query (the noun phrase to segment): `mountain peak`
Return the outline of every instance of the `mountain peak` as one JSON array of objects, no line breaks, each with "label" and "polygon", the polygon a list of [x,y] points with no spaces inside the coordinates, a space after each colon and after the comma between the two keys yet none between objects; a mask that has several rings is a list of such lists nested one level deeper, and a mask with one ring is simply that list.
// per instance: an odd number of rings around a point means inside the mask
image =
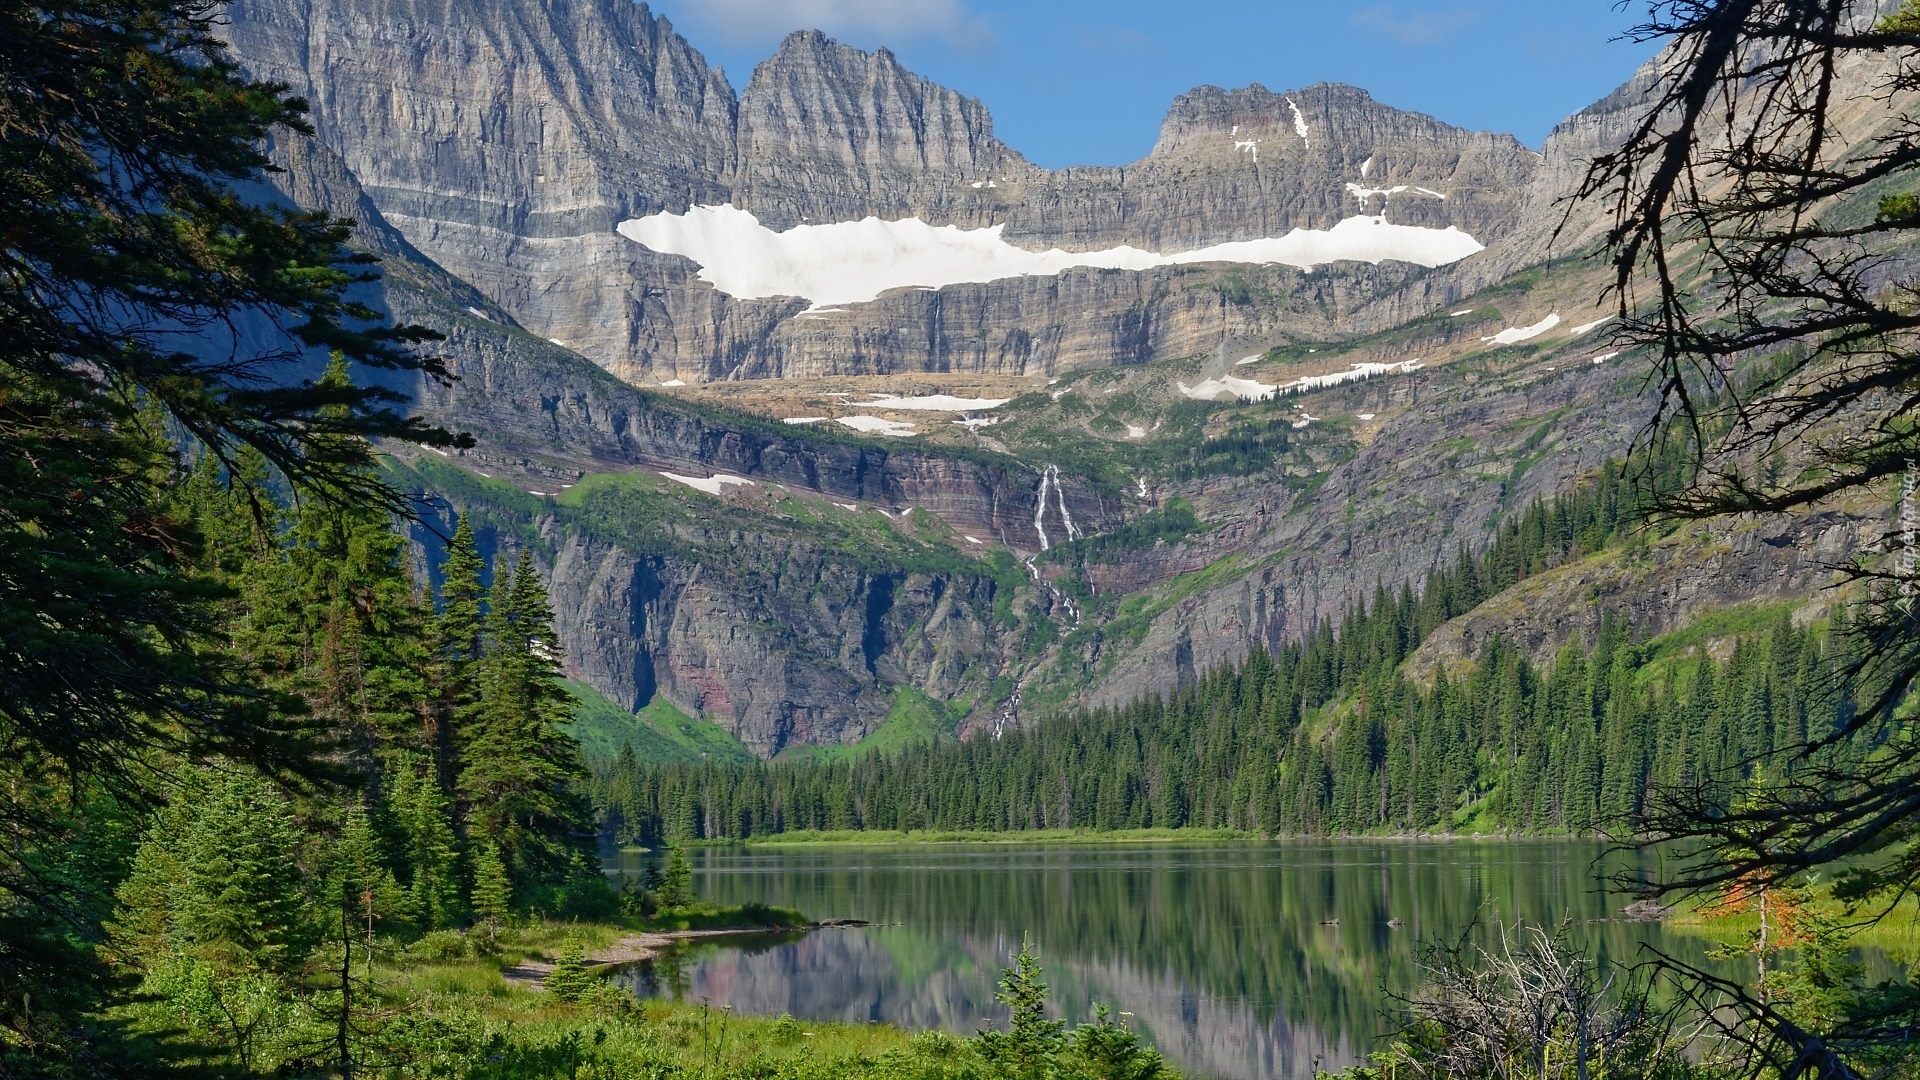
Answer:
[{"label": "mountain peak", "polygon": [[982,103],[909,71],[887,48],[868,51],[839,43],[816,29],[789,34],[772,57],[758,66],[741,96],[738,133],[741,165],[735,200],[775,228],[822,220],[857,220],[864,216],[899,217],[927,213],[946,218],[956,183],[1031,169],[993,136],[991,115]]}]

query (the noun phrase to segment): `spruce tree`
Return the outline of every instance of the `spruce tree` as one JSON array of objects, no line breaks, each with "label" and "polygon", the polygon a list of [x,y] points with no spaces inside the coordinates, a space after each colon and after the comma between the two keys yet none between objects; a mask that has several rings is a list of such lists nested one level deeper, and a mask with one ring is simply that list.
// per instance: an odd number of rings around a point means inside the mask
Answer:
[{"label": "spruce tree", "polygon": [[[395,326],[348,291],[370,278],[369,259],[344,250],[351,223],[323,213],[302,213],[236,188],[263,180],[269,135],[297,138],[312,131],[285,87],[248,79],[225,51],[222,8],[195,0],[50,0],[0,11],[0,226],[6,271],[0,274],[0,506],[0,735],[28,767],[107,777],[124,793],[149,789],[141,752],[159,745],[299,770],[310,750],[212,645],[209,603],[219,592],[194,570],[199,537],[167,508],[182,473],[168,429],[186,433],[229,468],[247,446],[297,488],[329,499],[399,505],[401,497],[363,469],[371,455],[363,441],[327,441],[336,436],[380,435],[444,445],[470,442],[398,413],[391,389],[311,384],[299,372],[308,350],[333,347],[363,365],[449,376],[442,362],[415,355],[409,346],[434,335]],[[256,328],[286,327],[282,340],[263,340]]]},{"label": "spruce tree", "polygon": [[384,863],[380,846],[363,807],[349,806],[339,840],[329,848],[323,887],[326,946],[321,950],[329,993],[319,1007],[322,1014],[328,1013],[331,1055],[336,1072],[343,1078],[353,1077],[364,1045],[377,1034],[377,1019],[371,1006],[375,942],[381,922],[397,914],[405,899]]},{"label": "spruce tree", "polygon": [[512,898],[511,887],[506,868],[495,845],[489,841],[481,841],[472,848],[474,883],[471,896],[471,905],[474,915],[488,926],[491,936],[512,914]]},{"label": "spruce tree", "polygon": [[457,729],[462,717],[470,716],[479,699],[478,671],[484,648],[486,590],[482,578],[484,566],[473,535],[470,515],[459,516],[443,565],[439,609],[432,621],[432,673],[435,697],[432,742],[439,782],[450,791],[458,774]]},{"label": "spruce tree", "polygon": [[429,758],[421,758],[393,769],[389,810],[404,835],[405,851],[402,861],[409,879],[407,889],[410,919],[425,931],[458,926],[464,911],[458,844],[452,822],[453,804],[440,788]]},{"label": "spruce tree", "polygon": [[[413,582],[404,560],[404,543],[387,508],[378,504],[339,505],[308,498],[291,515],[286,557],[292,616],[300,621],[301,662],[291,682],[332,729],[351,740],[370,768],[373,754],[396,745],[418,746],[427,690],[423,676],[427,659]],[[351,387],[342,357],[336,356],[319,382],[324,386]]]},{"label": "spruce tree", "polygon": [[543,981],[543,987],[558,1000],[566,1002],[575,1002],[588,992],[595,980],[587,973],[583,948],[577,935],[568,934],[555,965]]},{"label": "spruce tree", "polygon": [[524,889],[593,868],[591,813],[574,784],[581,774],[577,744],[559,726],[571,718],[571,699],[560,682],[559,655],[546,595],[528,552],[523,551],[509,581],[496,576],[487,630],[488,650],[479,664],[480,698],[462,721],[457,786],[470,835],[496,845],[517,888]]},{"label": "spruce tree", "polygon": [[1063,1021],[1047,1019],[1045,1015],[1047,988],[1031,942],[1025,940],[1013,967],[1005,970],[995,998],[1012,1013],[1006,1032],[983,1030],[978,1037],[979,1049],[997,1075],[1012,1080],[1046,1080],[1066,1043]]},{"label": "spruce tree", "polygon": [[167,893],[173,942],[218,957],[220,964],[238,970],[264,970],[287,974],[299,967],[313,941],[307,906],[310,899],[299,858],[305,838],[285,797],[262,779],[237,771],[203,773],[181,796],[191,804],[181,807],[181,817],[163,816],[142,850],[155,849],[158,861],[144,865],[172,877]]},{"label": "spruce tree", "polygon": [[659,895],[660,904],[664,909],[677,910],[690,906],[694,900],[692,885],[692,868],[684,847],[677,842],[668,844],[668,858]]}]

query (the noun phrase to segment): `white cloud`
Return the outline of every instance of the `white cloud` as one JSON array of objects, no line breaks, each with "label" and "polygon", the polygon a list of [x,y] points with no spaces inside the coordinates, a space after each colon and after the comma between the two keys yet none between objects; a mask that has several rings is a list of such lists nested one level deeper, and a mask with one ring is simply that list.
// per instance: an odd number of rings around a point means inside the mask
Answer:
[{"label": "white cloud", "polygon": [[962,48],[979,48],[991,43],[991,30],[981,18],[969,10],[961,0],[694,0],[684,5],[689,14],[710,27],[739,41],[759,40],[802,29],[819,29],[830,33],[880,37],[882,45],[927,39]]},{"label": "white cloud", "polygon": [[1400,4],[1382,4],[1358,11],[1351,18],[1356,27],[1386,35],[1404,45],[1415,46],[1432,46],[1446,43],[1458,29],[1480,18],[1481,11],[1469,9],[1420,10],[1431,5],[1414,3],[1412,11]]}]

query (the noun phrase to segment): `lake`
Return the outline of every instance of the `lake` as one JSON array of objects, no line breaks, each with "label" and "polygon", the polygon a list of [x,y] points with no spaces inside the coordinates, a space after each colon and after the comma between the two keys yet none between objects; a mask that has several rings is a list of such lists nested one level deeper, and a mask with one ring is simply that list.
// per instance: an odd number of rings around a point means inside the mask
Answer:
[{"label": "lake", "polygon": [[[1697,960],[1706,946],[1656,926],[1619,920],[1625,898],[1607,893],[1606,876],[1633,864],[1593,844],[1549,841],[1343,841],[1052,845],[980,844],[713,849],[692,853],[699,896],[724,904],[754,900],[801,909],[811,918],[867,919],[870,928],[822,930],[733,946],[699,945],[619,976],[638,992],[730,1007],[740,1013],[891,1024],[967,1034],[1006,1015],[992,999],[999,974],[1028,938],[1036,947],[1059,1014],[1085,1020],[1095,1002],[1109,1004],[1190,1077],[1308,1080],[1316,1069],[1359,1063],[1389,1025],[1390,993],[1414,988],[1421,943],[1457,937],[1475,922],[1571,923],[1573,936],[1596,957],[1633,960],[1643,941]],[[643,857],[623,853],[609,867],[636,871]]]}]

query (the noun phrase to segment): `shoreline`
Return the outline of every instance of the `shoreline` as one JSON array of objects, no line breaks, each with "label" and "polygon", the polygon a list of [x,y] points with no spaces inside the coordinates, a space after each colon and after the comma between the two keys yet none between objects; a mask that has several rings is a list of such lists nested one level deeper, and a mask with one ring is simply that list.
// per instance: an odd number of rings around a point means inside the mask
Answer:
[{"label": "shoreline", "polygon": [[[792,927],[737,927],[679,930],[643,931],[621,937],[610,945],[597,949],[583,960],[589,971],[655,959],[662,950],[677,942],[700,939],[802,932],[855,924],[843,920]],[[544,991],[543,981],[555,968],[554,961],[529,959],[501,970],[502,977],[510,984],[537,991]]]},{"label": "shoreline", "polygon": [[[735,839],[722,838],[685,841],[687,848],[714,849],[771,847],[960,845],[1229,843],[1261,842],[1284,843],[1342,843],[1360,841],[1388,843],[1467,842],[1556,842],[1609,843],[1603,838],[1565,834],[1529,833],[1415,833],[1318,836],[1302,835],[1278,835],[1238,830],[1197,828],[1166,830],[1042,830],[998,832],[933,830],[927,831],[872,830],[798,831]],[[615,850],[645,855],[650,850],[633,844]]]}]

